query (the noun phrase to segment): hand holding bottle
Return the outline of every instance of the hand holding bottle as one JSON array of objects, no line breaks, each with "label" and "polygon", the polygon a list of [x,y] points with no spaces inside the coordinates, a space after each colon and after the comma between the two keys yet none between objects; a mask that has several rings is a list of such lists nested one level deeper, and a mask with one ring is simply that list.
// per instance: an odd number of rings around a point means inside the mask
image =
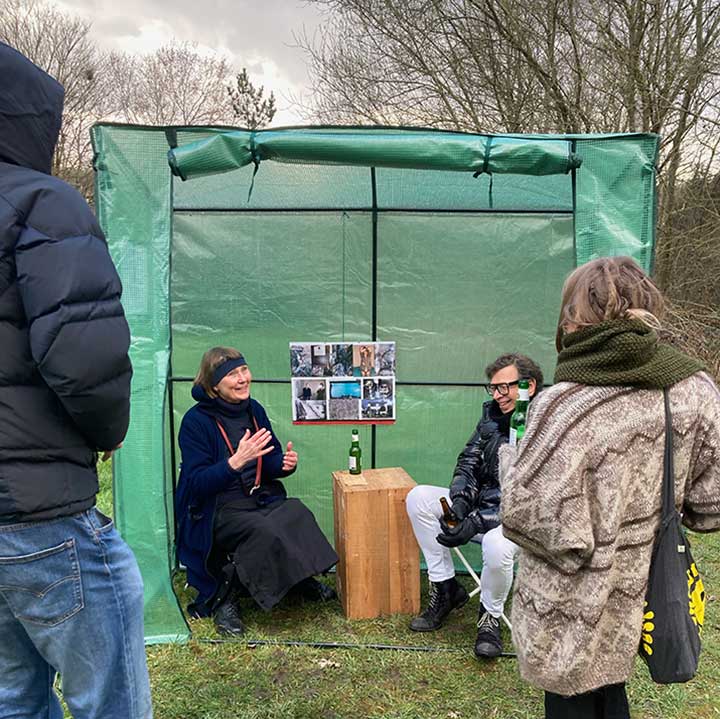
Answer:
[{"label": "hand holding bottle", "polygon": [[234,454],[229,457],[228,462],[231,468],[236,471],[240,469],[249,462],[272,451],[273,445],[267,446],[272,438],[271,432],[263,428],[251,436],[248,428],[241,439]]},{"label": "hand holding bottle", "polygon": [[470,506],[466,500],[462,497],[458,497],[453,500],[451,508],[451,512],[455,517],[457,521],[461,521],[465,519],[470,511]]},{"label": "hand holding bottle", "polygon": [[444,518],[440,520],[440,526],[442,533],[436,536],[436,541],[443,546],[450,548],[464,545],[478,533],[475,525],[470,517],[466,517],[465,519],[452,525],[448,524]]}]

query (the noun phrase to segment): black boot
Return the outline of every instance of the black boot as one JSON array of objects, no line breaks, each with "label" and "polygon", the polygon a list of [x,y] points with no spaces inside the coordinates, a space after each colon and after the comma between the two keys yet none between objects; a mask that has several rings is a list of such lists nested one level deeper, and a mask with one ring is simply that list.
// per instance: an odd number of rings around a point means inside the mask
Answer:
[{"label": "black boot", "polygon": [[225,598],[216,608],[213,613],[213,617],[217,630],[220,634],[231,635],[239,635],[244,633],[245,628],[242,622],[240,610],[236,602],[236,592],[229,592]]},{"label": "black boot", "polygon": [[330,601],[337,598],[337,594],[333,588],[319,581],[313,577],[309,577],[299,583],[293,588],[299,596],[306,600],[313,601]]},{"label": "black boot", "polygon": [[412,620],[410,626],[410,630],[421,632],[433,631],[439,629],[450,612],[454,609],[462,607],[468,601],[469,597],[465,588],[454,577],[441,582],[430,582],[430,601],[424,612]]},{"label": "black boot", "polygon": [[487,612],[481,602],[479,618],[477,623],[478,631],[473,652],[478,659],[494,658],[500,656],[503,648],[501,636],[500,624],[500,620]]}]

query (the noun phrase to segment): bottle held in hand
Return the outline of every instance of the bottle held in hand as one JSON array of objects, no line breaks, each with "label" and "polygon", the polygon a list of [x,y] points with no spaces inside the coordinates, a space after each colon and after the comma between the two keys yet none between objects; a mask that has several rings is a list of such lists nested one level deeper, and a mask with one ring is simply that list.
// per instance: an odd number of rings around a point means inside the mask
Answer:
[{"label": "bottle held in hand", "polygon": [[453,527],[457,526],[458,522],[456,517],[449,505],[447,499],[444,497],[440,497],[440,502],[443,512],[443,518],[448,527]]},{"label": "bottle held in hand", "polygon": [[518,385],[519,395],[512,415],[510,421],[509,444],[515,447],[521,440],[525,431],[529,401],[529,380],[525,379],[520,379]]},{"label": "bottle held in hand", "polygon": [[349,473],[355,475],[361,474],[362,470],[361,460],[362,452],[360,447],[358,430],[352,430],[352,440],[349,452]]}]

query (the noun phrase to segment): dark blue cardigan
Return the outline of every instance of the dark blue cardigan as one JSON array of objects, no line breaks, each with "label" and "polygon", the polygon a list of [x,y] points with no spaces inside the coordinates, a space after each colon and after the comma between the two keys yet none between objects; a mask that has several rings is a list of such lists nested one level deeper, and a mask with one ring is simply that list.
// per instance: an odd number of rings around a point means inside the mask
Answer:
[{"label": "dark blue cardigan", "polygon": [[[228,465],[228,450],[213,417],[208,414],[197,404],[184,415],[179,432],[178,439],[182,457],[181,469],[175,500],[175,509],[178,522],[177,551],[179,560],[187,569],[187,579],[189,584],[198,590],[198,596],[189,609],[199,616],[207,616],[210,612],[211,601],[218,588],[219,580],[208,571],[207,562],[212,546],[213,525],[217,496],[228,488],[239,475]],[[282,471],[283,450],[279,441],[272,431],[271,423],[262,405],[251,399],[251,410],[259,428],[267,428],[272,434],[273,451],[263,457],[262,470],[262,482],[287,476],[293,472]]]}]

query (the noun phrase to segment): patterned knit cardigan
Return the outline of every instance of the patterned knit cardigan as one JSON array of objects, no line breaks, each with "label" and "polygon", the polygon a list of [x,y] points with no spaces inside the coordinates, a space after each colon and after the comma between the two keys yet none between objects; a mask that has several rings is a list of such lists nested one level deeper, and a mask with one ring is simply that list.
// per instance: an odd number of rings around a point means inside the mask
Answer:
[{"label": "patterned knit cardigan", "polygon": [[[662,391],[621,387],[595,387],[562,381],[541,393],[532,404],[526,433],[517,452],[509,447],[501,449],[502,519],[505,536],[522,546],[512,604],[513,637],[523,679],[544,689],[567,696],[626,681],[631,673],[640,638],[643,607],[653,543],[660,518],[664,444],[664,408]],[[720,393],[708,375],[699,372],[669,388],[673,422],[676,502],[688,527],[701,532],[720,529]]]}]

